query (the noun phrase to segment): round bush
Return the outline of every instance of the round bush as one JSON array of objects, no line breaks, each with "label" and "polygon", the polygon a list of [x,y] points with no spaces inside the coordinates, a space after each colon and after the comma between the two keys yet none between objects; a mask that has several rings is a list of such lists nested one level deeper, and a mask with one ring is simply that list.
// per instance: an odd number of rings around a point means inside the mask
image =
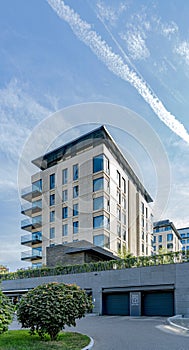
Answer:
[{"label": "round bush", "polygon": [[70,326],[75,326],[76,324],[75,320],[84,317],[86,312],[92,309],[92,303],[84,291],[74,284],[70,285],[61,283],[49,283],[37,287],[25,294],[18,305],[17,314],[18,321],[22,324],[22,327],[30,328],[31,334],[35,334],[35,330],[39,334],[42,339],[45,335],[49,333],[51,340],[55,340],[60,330],[64,329],[65,325]]}]

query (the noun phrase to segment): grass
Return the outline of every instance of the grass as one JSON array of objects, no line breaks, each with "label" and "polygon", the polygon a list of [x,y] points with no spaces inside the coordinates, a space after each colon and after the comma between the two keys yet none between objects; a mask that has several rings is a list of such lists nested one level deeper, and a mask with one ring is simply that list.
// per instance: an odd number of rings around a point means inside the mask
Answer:
[{"label": "grass", "polygon": [[50,341],[49,339],[42,341],[41,340],[38,335],[31,336],[27,330],[15,330],[13,331],[8,331],[7,333],[0,335],[0,350],[49,350],[47,349],[56,350],[80,350],[89,344],[90,340],[88,336],[73,332],[61,332],[58,337],[57,341]]}]

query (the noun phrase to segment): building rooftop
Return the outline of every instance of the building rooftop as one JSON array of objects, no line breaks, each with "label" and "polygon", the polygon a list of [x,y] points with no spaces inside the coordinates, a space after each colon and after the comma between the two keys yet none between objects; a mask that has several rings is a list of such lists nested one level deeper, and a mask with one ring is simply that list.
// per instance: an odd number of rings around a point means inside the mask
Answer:
[{"label": "building rooftop", "polygon": [[171,228],[175,233],[178,237],[180,240],[181,238],[181,237],[173,222],[172,222],[168,219],[159,221],[153,223],[153,228],[156,229],[154,228],[165,227],[170,226]]},{"label": "building rooftop", "polygon": [[46,169],[55,165],[60,162],[70,158],[88,149],[93,148],[102,143],[104,143],[112,154],[116,159],[122,168],[127,174],[130,179],[137,187],[137,189],[144,197],[148,203],[153,201],[153,200],[140,181],[125,158],[123,154],[107,130],[105,126],[101,126],[96,129],[85,134],[68,143],[33,160],[32,163],[41,169],[42,171]]}]

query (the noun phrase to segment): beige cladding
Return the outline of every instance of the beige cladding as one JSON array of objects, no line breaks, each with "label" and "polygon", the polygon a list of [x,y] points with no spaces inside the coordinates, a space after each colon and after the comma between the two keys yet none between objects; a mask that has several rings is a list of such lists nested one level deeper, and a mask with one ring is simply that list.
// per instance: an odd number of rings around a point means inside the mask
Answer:
[{"label": "beige cladding", "polygon": [[[68,159],[59,162],[55,165],[37,173],[32,176],[32,183],[42,178],[43,185],[42,202],[42,233],[43,237],[42,244],[42,248],[43,256],[42,263],[46,264],[46,248],[52,244],[59,244],[76,240],[86,240],[93,243],[93,237],[102,234],[109,238],[110,243],[109,248],[104,248],[118,255],[118,247],[124,247],[135,255],[146,255],[146,247],[149,244],[145,242],[145,253],[142,248],[142,241],[141,237],[142,231],[140,213],[141,202],[143,202],[145,208],[148,208],[148,216],[150,219],[151,210],[150,206],[146,201],[143,195],[137,191],[137,187],[128,176],[115,158],[106,146],[103,143],[83,151]],[[102,171],[97,173],[93,173],[93,157],[103,153],[109,159],[110,169],[109,175]],[[93,192],[93,180],[102,176],[109,182],[109,189],[106,191]],[[99,215],[105,215],[110,221],[110,225],[109,229],[101,228],[93,229],[93,218]],[[93,198],[101,195],[105,197],[109,204],[108,208],[97,211],[93,211]],[[56,183],[55,189],[49,190],[49,176],[55,172]],[[67,185],[62,185],[62,170],[68,168],[69,177]],[[73,165],[79,164],[79,179],[73,182]],[[123,190],[123,183],[119,188],[117,177],[119,172],[121,180],[124,178],[126,185],[126,194]],[[68,218],[62,220],[62,208],[64,205],[68,207]],[[73,234],[73,221],[79,221],[79,233]],[[62,191],[66,189],[68,192],[68,199],[66,203],[62,203]],[[68,235],[63,238],[62,231],[62,224],[68,224]],[[73,204],[78,203],[79,212],[78,216],[73,217]],[[73,186],[79,186],[79,197],[73,198]],[[49,202],[49,198],[51,194],[55,194],[55,205],[50,207]],[[55,227],[55,237],[51,239],[49,233],[51,227]],[[55,210],[55,221],[50,223],[50,212]],[[151,255],[151,248],[150,243],[147,251],[147,255]],[[121,228],[121,234],[119,238],[118,229],[119,225]],[[120,219],[117,217],[120,209]],[[125,237],[122,236],[124,231]]]}]

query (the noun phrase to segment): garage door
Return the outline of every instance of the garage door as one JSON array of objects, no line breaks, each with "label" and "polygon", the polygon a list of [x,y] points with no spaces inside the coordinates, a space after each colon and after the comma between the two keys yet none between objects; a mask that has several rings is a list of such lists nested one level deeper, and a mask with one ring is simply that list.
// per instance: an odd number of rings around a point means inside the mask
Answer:
[{"label": "garage door", "polygon": [[129,315],[129,294],[127,293],[112,293],[110,294],[103,294],[103,314],[106,315]]},{"label": "garage door", "polygon": [[142,315],[147,316],[172,316],[174,313],[174,295],[173,291],[164,291],[160,292],[147,292],[143,293],[142,298]]}]

